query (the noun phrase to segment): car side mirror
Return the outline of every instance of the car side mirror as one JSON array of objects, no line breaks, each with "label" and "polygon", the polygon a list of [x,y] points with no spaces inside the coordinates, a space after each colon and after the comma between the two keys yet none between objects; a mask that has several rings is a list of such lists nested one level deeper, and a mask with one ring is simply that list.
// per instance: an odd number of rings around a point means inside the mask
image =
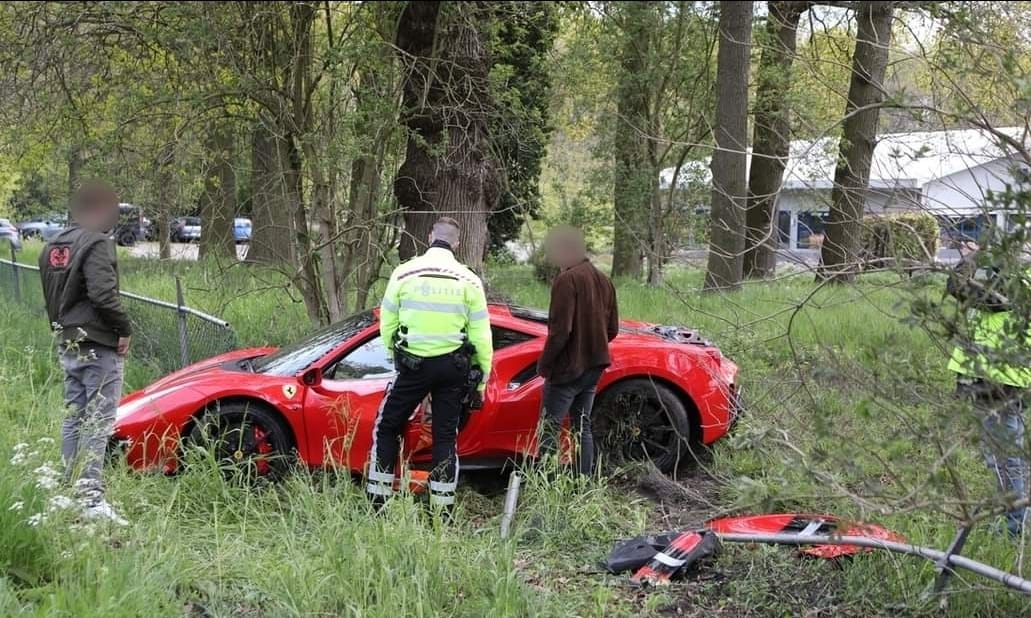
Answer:
[{"label": "car side mirror", "polygon": [[301,383],[309,387],[316,386],[321,383],[323,378],[321,369],[313,368],[305,371],[300,377]]}]

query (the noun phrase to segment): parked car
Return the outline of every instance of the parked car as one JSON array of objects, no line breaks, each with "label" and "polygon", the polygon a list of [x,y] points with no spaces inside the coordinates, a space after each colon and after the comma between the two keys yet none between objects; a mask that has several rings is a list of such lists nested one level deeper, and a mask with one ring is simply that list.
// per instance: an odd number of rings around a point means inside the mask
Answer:
[{"label": "parked car", "polygon": [[[8,242],[13,246],[16,251],[22,249],[21,233],[8,219],[0,219],[0,250],[6,249],[4,241]],[[0,251],[0,257],[5,257],[5,251]]]},{"label": "parked car", "polygon": [[[119,404],[111,448],[113,456],[124,457],[131,468],[177,472],[185,445],[196,444],[210,449],[223,464],[261,475],[278,476],[295,462],[311,468],[341,466],[360,474],[366,465],[377,413],[396,369],[379,336],[378,310],[355,314],[287,347],[243,349],[194,364],[124,397]],[[662,471],[671,471],[692,461],[692,449],[725,436],[738,412],[737,365],[692,330],[623,320],[620,334],[611,344],[612,363],[600,378],[595,416],[595,444],[605,461],[650,460]],[[547,312],[499,304],[489,306],[495,358],[482,409],[469,414],[457,439],[462,468],[499,468],[534,454],[544,379],[535,371],[547,334]],[[406,444],[415,446],[424,427],[421,407],[407,427]],[[409,462],[415,469],[429,467],[430,449],[412,451]]]},{"label": "parked car", "polygon": [[152,237],[150,220],[144,216],[142,208],[128,203],[119,203],[120,218],[119,222],[113,233],[113,237],[120,246],[132,246],[139,242]]},{"label": "parked car", "polygon": [[198,217],[188,217],[178,217],[171,222],[170,229],[170,239],[174,242],[178,242],[182,243],[199,241],[201,234],[201,219]]},{"label": "parked car", "polygon": [[234,238],[237,243],[249,243],[251,239],[252,229],[252,223],[250,219],[246,218],[234,218]]},{"label": "parked car", "polygon": [[67,223],[67,215],[59,213],[47,213],[49,214],[33,216],[26,221],[19,223],[15,226],[19,231],[22,238],[26,239],[33,238],[40,238],[44,240],[48,240],[58,232],[66,227]]}]

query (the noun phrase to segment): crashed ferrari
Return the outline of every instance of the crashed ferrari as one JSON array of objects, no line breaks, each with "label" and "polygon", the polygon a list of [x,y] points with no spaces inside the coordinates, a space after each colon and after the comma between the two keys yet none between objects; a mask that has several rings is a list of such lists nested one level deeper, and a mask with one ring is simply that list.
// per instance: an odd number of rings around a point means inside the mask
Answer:
[{"label": "crashed ferrari", "polygon": [[[216,455],[220,463],[242,467],[257,475],[277,476],[293,465],[345,468],[360,474],[365,468],[377,412],[395,370],[379,336],[376,309],[353,315],[285,348],[246,348],[193,364],[121,399],[111,449],[131,467],[173,473],[181,468],[186,447],[195,443]],[[694,330],[624,320],[620,335],[611,343],[612,363],[601,378],[595,413],[596,448],[602,461],[651,460],[662,471],[671,471],[686,462],[693,447],[714,442],[726,434],[738,411],[737,366]],[[547,313],[503,304],[490,307],[495,356],[482,410],[471,412],[461,429],[457,445],[463,468],[498,468],[534,455],[543,380],[535,371],[547,332]],[[415,410],[405,436],[408,464],[414,471],[428,466],[430,455],[425,430],[433,409],[431,403]]]}]

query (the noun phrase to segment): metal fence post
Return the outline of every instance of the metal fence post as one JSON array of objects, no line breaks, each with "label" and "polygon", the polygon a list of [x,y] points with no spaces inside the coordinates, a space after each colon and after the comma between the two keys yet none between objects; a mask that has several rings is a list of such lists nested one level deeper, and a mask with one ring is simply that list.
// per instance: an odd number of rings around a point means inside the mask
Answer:
[{"label": "metal fence post", "polygon": [[20,304],[21,300],[20,272],[17,265],[17,258],[14,243],[10,241],[9,245],[10,249],[12,275],[13,277],[14,300]]},{"label": "metal fence post", "polygon": [[176,276],[176,280],[178,332],[181,362],[181,367],[186,367],[189,363],[187,325],[186,326],[187,314],[184,308],[185,305],[181,281],[180,277]]}]

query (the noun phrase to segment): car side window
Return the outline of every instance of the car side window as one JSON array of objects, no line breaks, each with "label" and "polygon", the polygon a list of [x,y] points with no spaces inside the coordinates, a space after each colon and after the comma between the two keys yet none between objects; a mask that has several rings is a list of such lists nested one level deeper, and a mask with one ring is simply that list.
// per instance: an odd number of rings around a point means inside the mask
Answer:
[{"label": "car side window", "polygon": [[533,339],[533,336],[513,330],[498,326],[492,325],[491,329],[492,331],[493,348],[495,351]]},{"label": "car side window", "polygon": [[326,379],[335,380],[380,379],[393,376],[395,372],[393,360],[387,356],[385,347],[383,346],[381,338],[377,336],[372,338],[351,351],[338,361],[332,367],[325,375]]}]

